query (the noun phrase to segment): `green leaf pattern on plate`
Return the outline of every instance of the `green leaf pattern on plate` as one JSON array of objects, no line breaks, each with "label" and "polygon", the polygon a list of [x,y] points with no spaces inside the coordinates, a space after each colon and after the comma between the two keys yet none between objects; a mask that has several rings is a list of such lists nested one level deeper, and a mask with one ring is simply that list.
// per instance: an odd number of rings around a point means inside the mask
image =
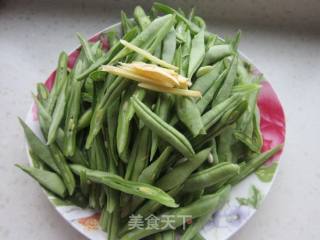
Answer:
[{"label": "green leaf pattern on plate", "polygon": [[236,198],[239,204],[242,205],[246,206],[250,206],[256,209],[258,208],[262,199],[262,194],[258,188],[254,185],[252,185],[252,186],[249,193],[249,197],[247,198]]},{"label": "green leaf pattern on plate", "polygon": [[260,167],[256,172],[257,177],[263,182],[271,182],[272,179],[277,168],[278,164],[275,160],[271,165],[265,165]]}]

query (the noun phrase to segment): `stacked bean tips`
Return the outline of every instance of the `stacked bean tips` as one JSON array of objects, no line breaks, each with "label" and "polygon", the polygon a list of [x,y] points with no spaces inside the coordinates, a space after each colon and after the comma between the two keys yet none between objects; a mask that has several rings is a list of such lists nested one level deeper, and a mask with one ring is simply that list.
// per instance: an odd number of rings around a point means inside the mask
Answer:
[{"label": "stacked bean tips", "polygon": [[[240,57],[237,50],[241,33],[228,40],[224,40],[207,31],[205,21],[191,11],[189,15],[160,3],[155,3],[148,14],[139,6],[135,7],[132,20],[121,11],[121,33],[113,30],[101,32],[97,41],[87,41],[81,34],[77,34],[81,45],[77,59],[73,67],[69,70],[70,60],[65,51],[60,54],[53,87],[49,90],[42,82],[37,85],[37,94],[34,98],[43,142],[24,121],[20,119],[29,147],[29,152],[32,159],[32,167],[16,165],[36,180],[54,199],[85,208],[91,208],[101,213],[100,222],[101,229],[107,232],[108,239],[134,240],[147,238],[152,235],[157,239],[174,239],[179,232],[182,240],[202,238],[198,233],[216,211],[223,207],[233,186],[255,171],[267,160],[281,149],[281,144],[261,154],[263,141],[260,129],[260,118],[257,100],[262,76],[254,74],[250,64]],[[134,229],[129,228],[130,218],[133,214],[144,217],[155,216],[161,221],[169,214],[175,219],[171,227],[161,224],[155,228],[147,228],[145,220],[142,228]],[[184,230],[181,215],[189,215],[193,223]],[[107,38],[108,48],[104,47]]]}]

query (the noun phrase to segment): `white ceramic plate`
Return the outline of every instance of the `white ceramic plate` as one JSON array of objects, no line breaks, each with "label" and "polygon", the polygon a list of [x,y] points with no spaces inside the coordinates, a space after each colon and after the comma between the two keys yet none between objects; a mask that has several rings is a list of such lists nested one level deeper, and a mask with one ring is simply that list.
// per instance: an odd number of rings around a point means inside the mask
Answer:
[{"label": "white ceramic plate", "polygon": [[[201,233],[204,238],[210,240],[226,240],[242,227],[253,215],[269,191],[271,187],[278,169],[280,152],[253,174],[252,174],[239,184],[232,188],[230,199],[220,211],[216,213],[202,230]],[[283,111],[276,95],[267,81],[264,81],[259,95],[258,104],[261,115],[261,130],[263,135],[264,141],[263,151],[267,150],[272,147],[280,143],[284,143],[285,137],[285,120]],[[90,209],[82,209],[46,193],[50,201],[63,218],[76,229],[89,239],[98,240],[106,240],[106,234],[100,228],[98,223],[100,214]],[[26,122],[37,135],[42,138],[37,115],[37,109],[33,103],[26,117]],[[118,23],[94,35],[90,40],[95,41],[99,38],[100,33],[111,29],[115,29],[119,30],[120,24]],[[47,87],[51,87],[54,77],[52,73],[46,82]],[[77,49],[69,55],[69,61],[74,61],[77,55]],[[255,67],[254,72],[258,75],[260,72]],[[30,165],[31,159],[28,153]],[[248,61],[242,54],[241,56]]]}]

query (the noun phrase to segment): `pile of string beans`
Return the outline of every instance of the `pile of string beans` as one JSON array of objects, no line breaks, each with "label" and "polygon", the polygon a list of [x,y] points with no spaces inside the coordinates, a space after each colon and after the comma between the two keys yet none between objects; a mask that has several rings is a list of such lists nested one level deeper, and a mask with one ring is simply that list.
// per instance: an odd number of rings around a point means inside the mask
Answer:
[{"label": "pile of string beans", "polygon": [[[21,119],[33,162],[33,167],[16,165],[37,180],[46,191],[83,208],[87,207],[101,211],[100,225],[108,234],[108,239],[174,239],[179,232],[181,239],[201,239],[200,230],[212,216],[227,200],[231,187],[245,178],[281,149],[280,145],[264,153],[260,153],[263,142],[261,134],[257,101],[261,77],[253,74],[250,64],[240,58],[237,50],[240,32],[233,38],[224,40],[207,31],[205,21],[192,11],[188,14],[156,2],[148,14],[139,6],[134,9],[133,19],[129,19],[125,13],[121,12],[122,34],[112,30],[100,33],[108,38],[109,50],[103,50],[101,40],[93,43],[78,34],[81,45],[80,54],[72,70],[67,68],[68,56],[65,52],[60,53],[54,84],[50,92],[42,82],[37,85],[37,94],[34,98],[37,108],[41,130],[46,142],[41,141]],[[164,72],[167,66],[174,66],[175,76],[188,80],[189,85],[176,89],[159,86],[156,76],[149,89],[131,79],[105,71],[111,66],[129,66],[135,62],[142,62],[157,69],[157,65],[162,65]],[[146,217],[154,214],[160,220],[166,215],[171,215],[175,220],[171,227],[159,224],[157,228],[145,228],[131,229],[128,223],[132,214]],[[180,215],[188,215],[193,221],[185,230]],[[200,92],[201,97],[187,96],[192,91]],[[122,44],[130,43],[135,50]]]}]

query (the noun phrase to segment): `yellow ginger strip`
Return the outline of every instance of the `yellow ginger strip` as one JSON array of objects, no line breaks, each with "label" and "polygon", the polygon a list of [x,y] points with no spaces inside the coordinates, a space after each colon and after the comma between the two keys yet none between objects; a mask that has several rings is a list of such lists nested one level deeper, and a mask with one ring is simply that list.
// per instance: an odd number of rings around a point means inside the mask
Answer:
[{"label": "yellow ginger strip", "polygon": [[131,63],[135,66],[140,65],[151,66],[149,65],[154,66],[162,72],[164,72],[172,77],[177,81],[179,82],[180,87],[185,88],[187,88],[187,86],[191,86],[191,83],[188,78],[184,77],[171,69],[164,68],[153,64],[148,64],[141,62],[133,62],[135,63]]},{"label": "yellow ginger strip", "polygon": [[201,92],[199,91],[183,89],[175,88],[171,88],[155,85],[147,83],[139,83],[138,85],[139,87],[155,91],[160,92],[167,93],[171,93],[177,95],[187,96],[194,97],[201,97]]},{"label": "yellow ginger strip", "polygon": [[176,86],[180,87],[180,83],[178,79],[177,78],[172,76],[168,73],[162,70],[164,68],[161,68],[155,65],[151,64],[143,64],[133,63],[131,64],[121,64],[124,66],[128,68],[131,68],[135,73],[148,78],[152,79],[156,81],[160,81],[169,82],[175,86]]},{"label": "yellow ginger strip", "polygon": [[151,61],[152,62],[164,67],[175,70],[179,70],[177,69],[179,68],[166,62],[154,56],[145,50],[138,47],[122,39],[120,41],[121,45],[122,44],[126,47],[133,51],[134,51],[143,56],[147,59]]},{"label": "yellow ginger strip", "polygon": [[150,83],[156,85],[165,86],[169,88],[174,86],[171,84],[169,84],[165,82],[157,82],[153,80],[139,75],[131,72],[126,69],[124,69],[117,67],[109,65],[106,65],[102,66],[102,71],[105,71],[115,75],[119,76],[132,80],[145,83]]},{"label": "yellow ginger strip", "polygon": [[181,84],[183,85],[181,86],[190,86],[192,85],[191,81],[187,78],[170,69],[164,68],[160,68],[164,71],[175,77],[180,83]]},{"label": "yellow ginger strip", "polygon": [[153,78],[142,74],[134,68],[129,65],[127,65],[123,64],[123,65],[119,67],[119,68],[129,72],[135,75],[142,76],[140,77],[147,78],[149,80],[148,83],[156,84],[157,85],[169,87],[172,87],[176,86],[176,83],[169,80],[165,78]]},{"label": "yellow ginger strip", "polygon": [[130,67],[136,69],[136,72],[143,76],[153,78],[158,80],[161,79],[166,79],[166,81],[169,81],[173,83],[180,88],[186,88],[191,85],[191,82],[186,78],[180,75],[174,71],[173,70],[160,67],[154,64],[148,64],[141,62],[134,62],[129,64],[125,63],[121,63],[123,67],[124,66]]}]

